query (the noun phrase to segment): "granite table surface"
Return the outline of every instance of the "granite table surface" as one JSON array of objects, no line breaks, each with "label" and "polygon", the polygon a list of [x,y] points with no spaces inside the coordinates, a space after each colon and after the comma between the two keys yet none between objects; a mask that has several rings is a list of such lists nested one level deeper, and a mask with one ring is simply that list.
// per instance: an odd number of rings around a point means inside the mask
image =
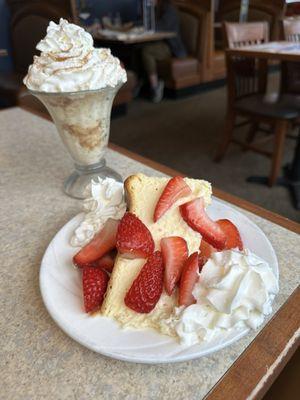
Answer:
[{"label": "granite table surface", "polygon": [[[69,220],[81,210],[81,202],[71,199],[62,193],[62,183],[72,170],[72,162],[62,144],[53,124],[18,108],[0,111],[0,210],[1,248],[0,325],[0,360],[1,372],[0,399],[28,400],[41,399],[191,399],[202,399],[207,394],[239,356],[255,338],[259,331],[253,331],[234,344],[209,356],[192,361],[172,364],[148,365],[122,362],[102,356],[89,350],[72,340],[54,323],[43,304],[39,288],[39,272],[41,260],[49,243],[57,231]],[[299,283],[300,240],[298,235],[246,211],[241,210],[263,230],[270,240],[277,254],[280,270],[280,291],[274,302],[274,313],[284,303]],[[160,176],[161,173],[109,149],[106,157],[108,164],[125,176],[138,172]]]}]

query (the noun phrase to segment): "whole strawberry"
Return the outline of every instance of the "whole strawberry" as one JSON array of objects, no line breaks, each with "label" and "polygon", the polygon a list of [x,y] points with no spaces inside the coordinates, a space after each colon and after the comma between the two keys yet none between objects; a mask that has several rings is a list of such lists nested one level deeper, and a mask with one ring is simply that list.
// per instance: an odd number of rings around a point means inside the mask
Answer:
[{"label": "whole strawberry", "polygon": [[127,293],[124,300],[127,307],[139,313],[148,313],[153,310],[161,296],[163,288],[164,269],[163,264],[163,260],[161,252],[155,251],[149,258],[141,270],[139,274],[133,282],[131,287]]},{"label": "whole strawberry", "polygon": [[83,267],[82,278],[83,290],[84,306],[86,313],[99,309],[102,304],[106,291],[109,278],[106,272],[99,268],[91,267]]}]

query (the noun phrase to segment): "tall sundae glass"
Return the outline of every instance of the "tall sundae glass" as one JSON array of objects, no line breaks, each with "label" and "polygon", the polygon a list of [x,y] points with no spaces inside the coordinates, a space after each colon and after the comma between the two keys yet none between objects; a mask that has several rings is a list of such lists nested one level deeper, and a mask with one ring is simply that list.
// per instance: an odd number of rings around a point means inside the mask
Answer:
[{"label": "tall sundae glass", "polygon": [[32,64],[24,81],[30,92],[40,100],[48,110],[55,124],[60,136],[75,164],[75,170],[65,182],[64,187],[65,192],[72,197],[82,199],[86,197],[86,188],[93,178],[100,176],[102,178],[109,177],[122,182],[121,176],[106,165],[104,155],[108,144],[112,103],[117,92],[126,80],[126,72],[121,66],[119,60],[112,56],[109,49],[94,49],[92,36],[79,27],[61,19],[58,25],[50,21],[46,37],[37,45],[37,49],[41,51],[41,56],[35,56]]}]

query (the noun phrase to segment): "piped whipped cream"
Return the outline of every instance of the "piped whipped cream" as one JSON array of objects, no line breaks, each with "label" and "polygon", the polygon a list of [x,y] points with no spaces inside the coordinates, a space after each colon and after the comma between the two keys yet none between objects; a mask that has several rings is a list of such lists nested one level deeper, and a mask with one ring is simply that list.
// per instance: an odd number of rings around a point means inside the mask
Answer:
[{"label": "piped whipped cream", "polygon": [[202,341],[207,341],[211,340],[220,333],[236,329],[250,328],[255,329],[263,323],[265,317],[272,312],[272,302],[279,289],[277,279],[267,262],[247,250],[242,252],[235,250],[214,253],[204,266],[193,291],[197,303],[185,308],[181,307],[175,308],[174,314],[167,320],[162,323],[175,330],[183,345],[192,345]]},{"label": "piped whipped cream", "polygon": [[123,184],[114,180],[110,178],[101,179],[99,176],[97,181],[92,180],[91,183],[87,189],[89,193],[89,197],[82,203],[85,211],[85,215],[83,220],[75,230],[70,242],[73,247],[81,247],[88,243],[93,237],[104,225],[108,218],[121,219],[126,211],[126,204],[124,200],[124,193]]},{"label": "piped whipped cream", "polygon": [[41,51],[40,56],[34,56],[34,62],[29,68],[27,76],[24,79],[24,83],[29,89],[44,92],[68,92],[99,89],[109,86],[114,87],[127,80],[125,69],[121,67],[118,58],[113,57],[109,49],[101,48],[94,48],[92,36],[82,28],[61,18],[58,25],[51,21],[47,29],[47,36],[39,42],[36,48]]}]

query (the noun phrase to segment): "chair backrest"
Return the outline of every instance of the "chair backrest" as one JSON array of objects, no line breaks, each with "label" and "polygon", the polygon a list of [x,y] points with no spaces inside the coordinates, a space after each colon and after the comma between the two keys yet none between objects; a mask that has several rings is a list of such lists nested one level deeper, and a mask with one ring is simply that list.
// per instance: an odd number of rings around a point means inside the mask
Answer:
[{"label": "chair backrest", "polygon": [[259,44],[264,43],[269,41],[269,26],[267,22],[256,22],[240,23],[236,23],[224,22],[225,44],[227,48],[235,48],[244,46],[248,45]]},{"label": "chair backrest", "polygon": [[300,40],[300,18],[287,18],[283,20],[283,31],[285,40],[295,42],[299,42]]},{"label": "chair backrest", "polygon": [[[300,95],[300,70],[298,62],[292,62],[281,62],[281,93],[289,94],[293,94]],[[295,42],[300,42],[300,18],[287,18],[283,20],[283,27],[284,39],[288,41]]]},{"label": "chair backrest", "polygon": [[179,12],[181,36],[186,49],[188,54],[189,55],[196,58],[200,61],[203,59],[203,55],[206,47],[205,42],[205,37],[206,23],[209,12],[205,4],[201,4],[195,0],[175,0],[174,3],[177,7]]},{"label": "chair backrest", "polygon": [[[233,106],[234,101],[240,98],[251,94],[264,93],[266,89],[267,81],[267,64],[254,59],[233,56],[226,53],[227,82],[228,96],[228,103],[229,107]],[[263,43],[267,42],[269,38],[268,27],[268,23],[264,22],[244,23],[231,23],[225,22],[223,25],[223,29],[225,41],[227,48],[238,48],[244,46]]]},{"label": "chair backrest", "polygon": [[[250,0],[249,3],[247,22],[267,21],[269,25],[270,29],[270,34],[271,40],[279,40],[280,26],[279,20],[280,22],[282,15],[283,7],[285,3],[285,0]],[[219,1],[218,18],[219,21],[237,22],[239,21],[239,17],[241,5],[241,0],[222,0],[224,1]]]}]

